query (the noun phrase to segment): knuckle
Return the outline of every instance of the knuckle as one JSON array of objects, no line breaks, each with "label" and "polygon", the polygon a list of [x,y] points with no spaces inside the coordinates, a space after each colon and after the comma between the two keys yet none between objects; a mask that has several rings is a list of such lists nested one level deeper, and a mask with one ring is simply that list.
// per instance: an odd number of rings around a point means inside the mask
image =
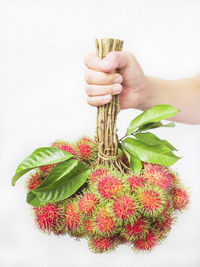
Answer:
[{"label": "knuckle", "polygon": [[88,69],[85,70],[85,76],[84,74],[85,80],[88,84],[90,80],[90,71],[89,73]]},{"label": "knuckle", "polygon": [[87,83],[85,86],[85,91],[87,95],[90,95],[91,93],[91,89],[89,85]]}]

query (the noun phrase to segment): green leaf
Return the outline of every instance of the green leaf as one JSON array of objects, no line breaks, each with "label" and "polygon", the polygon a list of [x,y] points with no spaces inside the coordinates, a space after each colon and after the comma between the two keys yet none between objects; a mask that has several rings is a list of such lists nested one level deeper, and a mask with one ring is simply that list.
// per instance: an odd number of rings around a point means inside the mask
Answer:
[{"label": "green leaf", "polygon": [[146,144],[151,145],[163,145],[167,147],[171,150],[173,151],[173,150],[177,151],[177,149],[173,146],[166,140],[159,139],[155,134],[148,132],[144,133],[138,133],[134,135],[135,138],[140,141]]},{"label": "green leaf", "polygon": [[124,148],[126,147],[123,147],[122,143],[119,143],[120,150],[122,150],[127,158],[129,162],[131,170],[132,170],[134,174],[139,175],[142,169],[142,162],[131,154]]},{"label": "green leaf", "polygon": [[[69,166],[69,162],[64,162],[55,167],[55,172],[54,170],[49,174],[50,178],[47,177],[48,181],[45,186],[41,184],[41,186],[27,193],[27,202],[34,206],[41,206],[41,205],[53,202],[57,202],[69,197],[77,191],[86,181],[88,176],[91,171],[87,165],[81,162],[71,160],[71,167]],[[53,176],[55,177],[55,182],[53,182]],[[34,194],[35,198],[31,195]],[[68,168],[71,168],[70,172]],[[38,198],[38,201],[34,200]],[[72,168],[75,164],[76,166]],[[57,175],[56,178],[54,175]]]},{"label": "green leaf", "polygon": [[38,167],[50,164],[58,163],[64,161],[68,160],[70,158],[74,156],[68,152],[62,150],[57,148],[49,147],[42,147],[37,149],[22,161],[18,166],[15,174],[12,179],[12,185],[14,186],[17,180],[23,175],[29,171]]},{"label": "green leaf", "polygon": [[145,131],[156,128],[161,127],[175,127],[175,124],[172,122],[165,124],[164,124],[159,121],[160,122],[156,122],[148,123],[143,125],[138,128],[140,132],[141,131]]},{"label": "green leaf", "polygon": [[160,120],[169,118],[173,116],[180,111],[169,105],[155,105],[157,106],[153,106],[152,108],[145,111],[132,120],[127,129],[127,131],[126,135],[130,135],[132,133],[139,127],[144,125],[145,124],[153,122],[159,122]]},{"label": "green leaf", "polygon": [[176,162],[179,158],[171,152],[171,151],[168,147],[161,145],[148,145],[137,140],[133,138],[126,138],[126,139],[122,141],[123,145],[127,151],[138,159],[145,162],[154,163],[159,164],[165,166],[170,166]]}]

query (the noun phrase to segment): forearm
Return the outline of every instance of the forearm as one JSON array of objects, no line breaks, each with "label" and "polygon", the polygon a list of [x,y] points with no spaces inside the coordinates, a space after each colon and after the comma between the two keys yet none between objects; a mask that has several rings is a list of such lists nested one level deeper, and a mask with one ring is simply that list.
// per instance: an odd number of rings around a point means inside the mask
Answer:
[{"label": "forearm", "polygon": [[140,106],[138,108],[142,110],[145,110],[155,105],[160,104],[168,104],[173,106],[180,110],[180,112],[169,120],[190,124],[200,124],[200,77],[199,75],[193,78],[188,78],[176,80],[165,80],[152,77],[146,76],[146,87],[144,91],[143,99]]}]

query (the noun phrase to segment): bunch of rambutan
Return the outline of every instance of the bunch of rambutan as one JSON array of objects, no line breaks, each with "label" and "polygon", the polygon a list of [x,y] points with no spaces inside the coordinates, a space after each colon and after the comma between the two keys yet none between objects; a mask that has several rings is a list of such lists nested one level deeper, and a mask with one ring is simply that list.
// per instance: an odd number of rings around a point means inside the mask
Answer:
[{"label": "bunch of rambutan", "polygon": [[[152,133],[146,131],[160,127],[174,127],[173,123],[163,124],[161,120],[168,119],[180,111],[169,105],[157,105],[143,112],[131,121],[124,136],[118,140],[116,124],[116,120],[119,109],[119,100],[118,95],[114,95],[111,102],[97,108],[97,116],[96,134],[94,139],[87,136],[83,136],[73,143],[62,140],[57,140],[49,147],[42,147],[37,149],[20,163],[12,180],[13,187],[20,177],[29,171],[34,170],[29,176],[26,182],[27,194],[27,203],[33,206],[33,214],[37,227],[43,232],[58,235],[69,235],[77,239],[85,237],[88,241],[89,247],[93,252],[101,253],[113,250],[120,244],[128,243],[136,251],[149,251],[165,239],[177,218],[177,214],[187,208],[189,201],[189,193],[182,184],[177,173],[173,172],[170,167],[180,158],[173,153],[178,150],[166,140],[162,140]],[[123,44],[122,40],[105,38],[100,40],[96,40],[97,55],[102,59],[109,51],[121,51]]]},{"label": "bunch of rambutan", "polygon": [[[127,174],[123,174],[111,167],[103,165],[91,166],[97,156],[97,145],[91,138],[84,136],[73,144],[59,140],[53,143],[52,146],[60,149],[69,152],[81,161],[90,166],[91,170],[86,182],[78,191],[68,198],[58,202],[45,204],[39,207],[33,207],[33,213],[37,227],[44,232],[59,235],[69,234],[71,236],[77,238],[87,238],[90,249],[94,252],[100,253],[112,250],[120,244],[128,243],[136,251],[149,251],[165,239],[176,219],[177,213],[182,211],[187,207],[189,200],[189,195],[187,190],[183,187],[177,174],[168,168],[160,165],[143,162],[141,174],[137,175],[130,172]],[[39,168],[33,173],[29,177],[26,182],[27,191],[30,191],[38,187],[45,179],[51,171],[55,168],[56,164],[50,164]],[[125,160],[127,167],[129,163]]]}]

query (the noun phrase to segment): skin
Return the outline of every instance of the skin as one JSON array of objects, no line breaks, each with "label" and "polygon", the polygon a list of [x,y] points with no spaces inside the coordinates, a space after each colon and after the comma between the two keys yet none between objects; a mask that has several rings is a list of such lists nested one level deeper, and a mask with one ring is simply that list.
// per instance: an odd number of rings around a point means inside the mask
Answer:
[{"label": "skin", "polygon": [[141,67],[133,54],[129,52],[111,52],[102,60],[94,53],[87,55],[84,60],[86,68],[85,73],[85,79],[86,83],[85,88],[87,96],[87,103],[93,106],[99,106],[110,102],[113,95],[119,94],[120,108],[121,110],[131,108],[139,109],[143,111],[155,105],[162,104],[170,104],[181,111],[169,120],[189,124],[200,124],[200,72],[197,76],[189,78],[174,80],[166,80],[148,76],[145,75]]}]

